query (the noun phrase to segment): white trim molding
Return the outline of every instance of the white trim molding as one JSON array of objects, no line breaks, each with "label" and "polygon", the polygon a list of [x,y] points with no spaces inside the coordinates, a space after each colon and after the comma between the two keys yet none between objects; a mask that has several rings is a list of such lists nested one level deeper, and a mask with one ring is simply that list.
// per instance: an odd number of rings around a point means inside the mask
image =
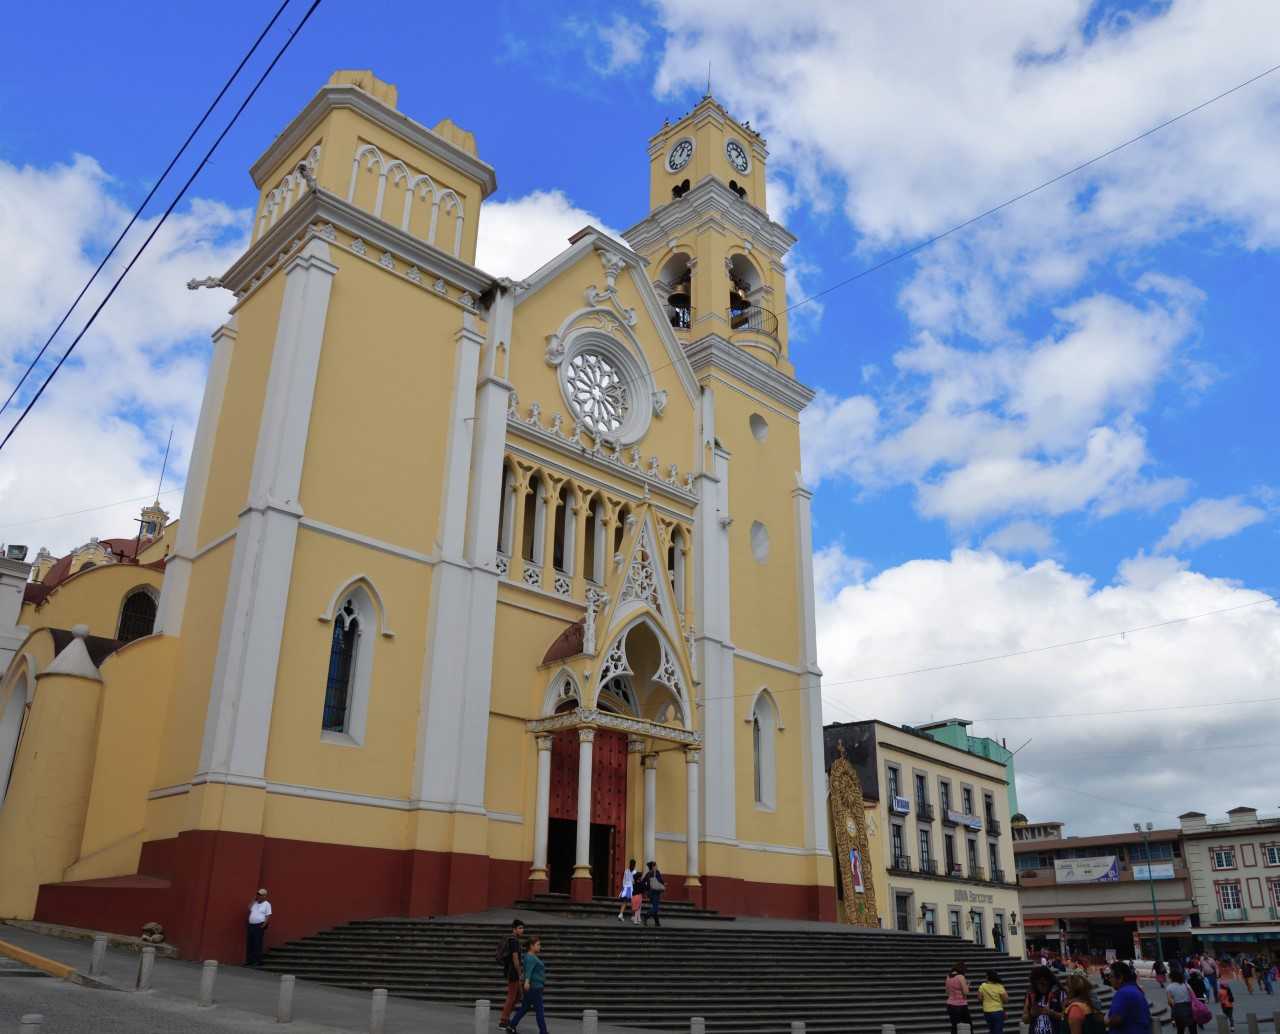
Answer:
[{"label": "white trim molding", "polygon": [[803,410],[815,397],[815,391],[776,369],[737,345],[716,334],[709,334],[686,347],[686,354],[695,372],[700,374],[709,367],[715,367],[728,373],[759,392],[796,412]]}]

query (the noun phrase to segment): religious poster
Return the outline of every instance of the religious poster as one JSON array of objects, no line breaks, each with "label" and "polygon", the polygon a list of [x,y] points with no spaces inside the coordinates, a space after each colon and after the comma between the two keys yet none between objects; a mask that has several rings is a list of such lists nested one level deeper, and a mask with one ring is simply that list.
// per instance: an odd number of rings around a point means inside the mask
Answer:
[{"label": "religious poster", "polygon": [[855,849],[851,849],[849,853],[851,866],[853,885],[855,892],[860,894],[865,893],[865,889],[863,881],[861,854],[859,850]]}]

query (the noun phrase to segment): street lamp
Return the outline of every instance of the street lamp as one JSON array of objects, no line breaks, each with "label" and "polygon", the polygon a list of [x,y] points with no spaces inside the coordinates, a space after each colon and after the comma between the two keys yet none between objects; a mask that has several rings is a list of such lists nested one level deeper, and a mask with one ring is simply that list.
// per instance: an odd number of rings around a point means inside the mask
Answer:
[{"label": "street lamp", "polygon": [[1153,919],[1154,923],[1158,961],[1163,965],[1164,961],[1159,916],[1154,885],[1154,878],[1152,860],[1149,847],[1150,841],[1149,837],[1153,827],[1149,820],[1144,827],[1139,823],[1134,823],[1134,830],[1142,835],[1147,868],[1147,877],[1150,893]]}]

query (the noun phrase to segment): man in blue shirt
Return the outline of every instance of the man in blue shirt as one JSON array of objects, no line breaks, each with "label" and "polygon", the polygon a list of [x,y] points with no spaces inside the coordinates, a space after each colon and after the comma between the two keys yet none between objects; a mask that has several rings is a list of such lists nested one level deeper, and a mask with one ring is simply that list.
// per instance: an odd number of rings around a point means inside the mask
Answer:
[{"label": "man in blue shirt", "polygon": [[1135,971],[1124,962],[1114,962],[1110,970],[1110,981],[1115,991],[1107,1020],[1108,1027],[1119,1034],[1150,1034],[1151,1028],[1150,1008],[1145,994],[1138,985]]}]

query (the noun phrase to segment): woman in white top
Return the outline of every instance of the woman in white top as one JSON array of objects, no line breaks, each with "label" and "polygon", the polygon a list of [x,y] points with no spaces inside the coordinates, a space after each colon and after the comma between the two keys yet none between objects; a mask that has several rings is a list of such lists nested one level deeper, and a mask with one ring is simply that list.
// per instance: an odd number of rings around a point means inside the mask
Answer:
[{"label": "woman in white top", "polygon": [[626,910],[631,909],[634,914],[633,898],[635,891],[636,863],[635,859],[630,859],[627,867],[623,874],[620,896],[621,901],[620,910],[617,917],[619,921],[624,921]]}]

